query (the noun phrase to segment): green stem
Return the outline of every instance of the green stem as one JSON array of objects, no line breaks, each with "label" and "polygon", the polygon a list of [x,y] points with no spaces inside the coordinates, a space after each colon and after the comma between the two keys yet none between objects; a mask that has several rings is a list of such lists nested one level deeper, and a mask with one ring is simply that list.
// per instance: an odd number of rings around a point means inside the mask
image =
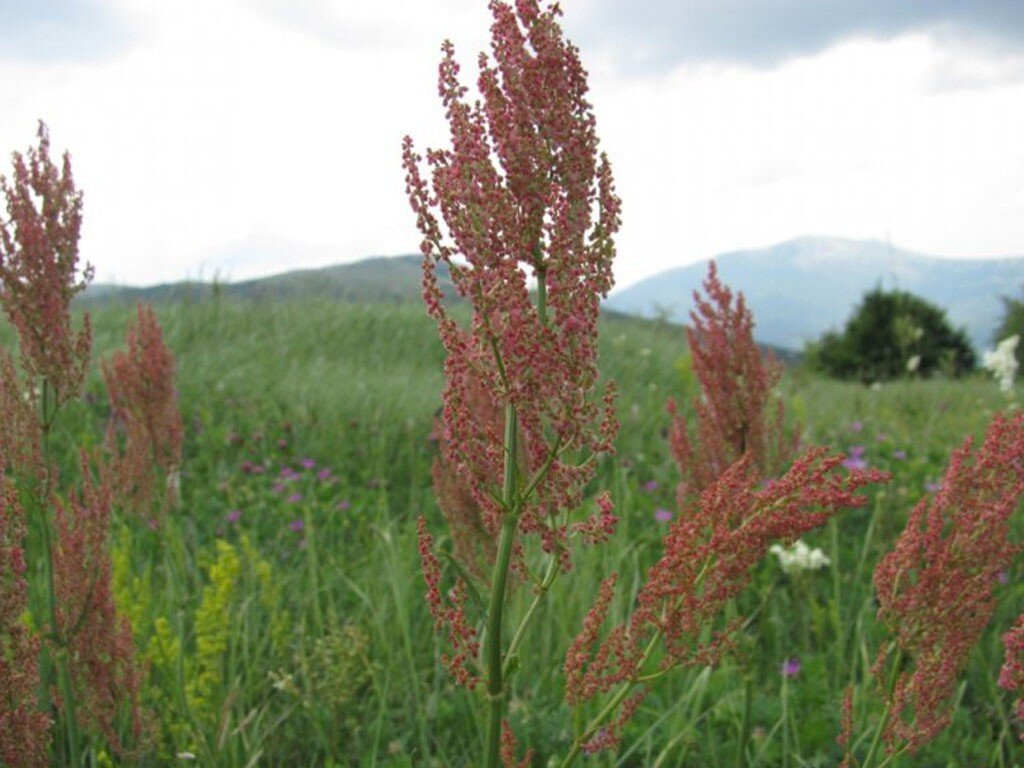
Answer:
[{"label": "green stem", "polygon": [[750,733],[750,726],[752,711],[752,678],[749,671],[745,671],[744,678],[743,703],[744,701],[743,716],[741,724],[740,736],[737,747],[736,758],[736,764],[737,768],[743,768],[747,765],[746,756],[746,751]]},{"label": "green stem", "polygon": [[505,412],[504,448],[505,452],[502,497],[503,512],[504,516],[493,573],[491,593],[487,619],[485,658],[487,671],[487,690],[489,702],[489,712],[485,743],[485,768],[498,768],[500,764],[500,742],[505,693],[504,688],[502,642],[502,624],[506,585],[512,550],[519,519],[519,506],[516,500],[517,442],[518,423],[515,406],[508,402]]},{"label": "green stem", "polygon": [[891,713],[892,702],[896,684],[899,676],[899,670],[902,663],[902,650],[897,649],[887,684],[885,709],[879,722],[872,742],[860,768],[870,768],[882,740],[883,734],[888,724]]},{"label": "green stem", "polygon": [[506,652],[503,668],[503,675],[508,676],[511,663],[525,635],[525,631],[551,586],[557,577],[559,570],[560,558],[556,551],[551,557],[547,571],[513,637]]},{"label": "green stem", "polygon": [[57,676],[57,687],[60,693],[63,712],[63,725],[66,734],[69,764],[76,767],[81,764],[80,736],[78,732],[74,692],[68,663],[67,650],[68,637],[60,632],[57,613],[57,599],[53,561],[54,544],[49,509],[51,478],[51,461],[49,437],[53,419],[56,415],[57,405],[50,407],[50,384],[43,378],[41,405],[41,450],[43,466],[38,490],[37,507],[42,535],[43,559],[47,591],[47,611],[50,628],[49,635],[57,650],[53,654]]}]

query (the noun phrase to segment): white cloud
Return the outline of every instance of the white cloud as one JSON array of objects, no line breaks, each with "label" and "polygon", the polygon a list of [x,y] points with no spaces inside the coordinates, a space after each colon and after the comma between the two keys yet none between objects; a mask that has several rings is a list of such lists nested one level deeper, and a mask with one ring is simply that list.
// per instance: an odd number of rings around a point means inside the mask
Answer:
[{"label": "white cloud", "polygon": [[[467,83],[475,78],[475,54],[487,44],[488,14],[477,0],[395,0],[370,4],[231,0],[140,4],[119,0],[111,6],[135,32],[135,43],[115,56],[80,63],[0,62],[0,149],[24,149],[33,141],[35,118],[47,120],[55,146],[70,147],[77,179],[86,196],[82,255],[97,266],[100,279],[141,284],[220,272],[233,278],[417,249],[418,236],[403,193],[400,138],[410,132],[420,148],[442,143],[446,136],[435,85],[439,43],[447,35],[456,45]],[[943,44],[925,36],[904,36],[885,42],[852,41],[771,69],[691,64],[660,75],[623,75],[607,52],[581,53],[589,69],[599,132],[613,162],[625,208],[617,274],[621,284],[731,248],[762,245],[803,234],[891,238],[896,244],[920,251],[960,256],[1024,253],[1024,146],[1024,66],[1005,51]],[[255,257],[247,264],[240,250],[248,246]],[[572,34],[572,3],[564,24]]]}]

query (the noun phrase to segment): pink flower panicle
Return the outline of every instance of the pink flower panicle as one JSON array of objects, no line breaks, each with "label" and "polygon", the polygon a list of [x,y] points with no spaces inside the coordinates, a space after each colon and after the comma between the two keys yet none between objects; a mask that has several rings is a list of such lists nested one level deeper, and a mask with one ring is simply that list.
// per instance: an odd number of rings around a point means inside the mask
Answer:
[{"label": "pink flower panicle", "polygon": [[[1016,705],[1016,716],[1019,721],[1024,721],[1024,613],[1016,621],[1013,627],[1003,635],[1002,640],[1005,652],[1004,661],[998,680],[999,687],[1018,694]],[[1024,730],[1020,736],[1024,740]]]},{"label": "pink flower panicle", "polygon": [[24,512],[18,501],[15,485],[0,470],[0,764],[38,768],[48,765],[49,719],[39,708],[38,693],[41,687],[38,663],[39,640],[22,622],[28,606],[28,585],[25,578],[26,566],[24,544],[27,528]]},{"label": "pink flower panicle", "polygon": [[[619,205],[607,160],[598,154],[595,122],[586,96],[586,76],[574,47],[562,38],[556,5],[542,11],[536,0],[519,0],[513,5],[492,0],[492,59],[480,55],[479,101],[468,103],[451,43],[444,43],[438,84],[450,129],[451,149],[427,151],[430,180],[424,178],[410,137],[402,144],[407,190],[423,239],[423,296],[447,353],[441,446],[444,461],[463,479],[480,508],[481,521],[492,533],[506,511],[500,501],[504,457],[502,435],[505,405],[515,406],[521,437],[519,489],[531,487],[530,498],[518,501],[520,533],[539,535],[546,552],[564,551],[569,527],[559,513],[580,507],[584,487],[593,476],[595,455],[610,452],[617,427],[611,386],[597,396],[597,322],[599,302],[612,286],[613,235],[619,228]],[[471,326],[464,330],[446,310],[435,270],[442,261],[448,268],[457,292],[472,304]],[[501,420],[481,418],[475,386],[482,387]],[[532,300],[528,274],[544,288],[544,311]]]},{"label": "pink flower panicle", "polygon": [[55,637],[52,642],[67,648],[77,713],[82,726],[99,731],[119,755],[135,754],[119,737],[117,726],[118,712],[129,712],[132,744],[139,749],[149,737],[149,716],[139,705],[145,670],[136,660],[131,626],[126,618],[117,614],[113,596],[111,566],[109,555],[109,534],[113,497],[113,488],[94,482],[87,458],[82,454],[82,487],[65,501],[54,497],[56,545],[52,555],[55,587],[57,595]]},{"label": "pink flower panicle", "polygon": [[[896,677],[886,738],[890,749],[903,742],[912,753],[931,740],[949,723],[951,703],[957,680],[994,609],[994,586],[1001,570],[1007,568],[1020,546],[1010,541],[1009,521],[1024,491],[1024,414],[1018,412],[1010,419],[998,414],[988,426],[981,449],[972,455],[970,438],[952,455],[939,492],[925,496],[912,512],[894,548],[879,562],[873,577],[879,606],[878,618],[889,630],[905,664]],[[888,675],[889,648],[882,648],[873,669],[882,687]]]},{"label": "pink flower panicle", "polygon": [[479,642],[476,638],[476,631],[467,618],[464,610],[467,593],[466,584],[460,578],[447,595],[443,595],[441,587],[442,576],[440,564],[433,551],[434,542],[424,518],[420,516],[417,522],[421,568],[427,587],[427,604],[434,621],[435,632],[446,631],[449,644],[453,653],[442,653],[442,661],[456,682],[471,690],[479,684],[480,676],[470,670],[469,665],[474,662],[479,652]]},{"label": "pink flower panicle", "polygon": [[0,177],[0,187],[6,199],[7,221],[0,221],[0,301],[9,320],[18,333],[22,366],[30,378],[50,387],[53,399],[47,406],[53,408],[80,393],[91,354],[91,327],[87,313],[80,331],[72,330],[70,306],[73,296],[84,289],[93,276],[93,268],[88,265],[78,274],[78,240],[82,217],[82,194],[75,189],[68,153],[64,155],[62,168],[58,169],[49,156],[49,136],[46,126],[40,122],[38,132],[39,146],[28,150],[27,156],[13,153],[13,178]]},{"label": "pink flower panicle", "polygon": [[781,400],[773,413],[769,407],[772,393],[781,376],[781,364],[771,355],[764,356],[753,339],[754,320],[741,292],[733,299],[733,292],[719,281],[713,260],[703,284],[705,297],[694,291],[695,308],[691,315],[693,326],[686,331],[694,371],[701,385],[702,397],[693,403],[697,424],[696,437],[691,437],[688,425],[672,400],[667,403],[673,422],[670,438],[673,453],[683,478],[678,493],[680,500],[694,499],[737,459],[747,454],[752,457],[752,465],[766,478],[779,474],[794,457],[799,436],[786,437],[783,426],[784,414]]},{"label": "pink flower panicle", "polygon": [[[148,516],[161,515],[175,499],[177,478],[182,459],[183,428],[175,385],[175,363],[173,355],[164,343],[161,329],[152,307],[139,303],[136,320],[127,332],[127,350],[115,352],[102,366],[111,408],[111,420],[107,436],[107,447],[114,457],[108,468],[119,500],[135,513]],[[123,432],[123,442],[119,437],[119,431]]]},{"label": "pink flower panicle", "polygon": [[534,752],[533,749],[528,749],[522,760],[517,762],[516,757],[516,752],[517,746],[515,737],[507,721],[502,721],[501,743],[500,752],[503,768],[528,768],[532,765]]},{"label": "pink flower panicle", "polygon": [[885,480],[888,476],[873,469],[851,473],[835,471],[843,458],[822,448],[810,450],[794,462],[787,473],[771,485],[762,485],[750,466],[750,454],[731,466],[703,492],[693,513],[676,517],[664,539],[664,554],[651,569],[636,599],[636,606],[629,621],[612,629],[588,661],[585,671],[579,653],[594,644],[595,626],[603,620],[610,595],[604,585],[566,664],[567,700],[576,704],[641,675],[646,646],[658,634],[665,650],[664,666],[714,663],[730,646],[736,625],[729,625],[714,635],[710,645],[698,644],[703,630],[714,625],[727,601],[748,586],[750,569],[763,558],[773,541],[790,542],[821,525],[841,509],[863,505],[865,498],[856,492],[866,484]]}]

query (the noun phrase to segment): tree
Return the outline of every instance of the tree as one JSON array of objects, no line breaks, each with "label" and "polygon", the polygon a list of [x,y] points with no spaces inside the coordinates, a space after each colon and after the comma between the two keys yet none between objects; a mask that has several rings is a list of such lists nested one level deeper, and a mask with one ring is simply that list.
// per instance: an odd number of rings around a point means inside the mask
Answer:
[{"label": "tree", "polygon": [[833,377],[871,382],[901,377],[910,374],[925,376],[938,372],[958,377],[975,367],[975,354],[963,329],[953,329],[948,322],[944,310],[909,292],[876,288],[866,293],[841,332],[828,332],[808,348],[808,360],[812,367]]}]

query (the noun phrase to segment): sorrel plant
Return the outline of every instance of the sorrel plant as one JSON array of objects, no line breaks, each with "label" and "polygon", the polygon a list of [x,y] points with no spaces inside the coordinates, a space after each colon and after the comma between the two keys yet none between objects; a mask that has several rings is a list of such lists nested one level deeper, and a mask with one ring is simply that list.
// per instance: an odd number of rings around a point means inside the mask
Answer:
[{"label": "sorrel plant", "polygon": [[[0,178],[8,218],[0,223],[0,305],[18,337],[18,356],[0,349],[0,412],[6,425],[0,447],[0,678],[4,683],[0,704],[0,755],[9,765],[82,764],[86,756],[108,748],[121,756],[138,755],[148,739],[148,719],[139,702],[144,670],[137,661],[131,626],[114,604],[110,555],[110,527],[114,511],[150,502],[141,490],[150,472],[174,473],[180,465],[180,422],[173,385],[174,365],[151,311],[140,308],[138,325],[129,330],[129,349],[108,364],[111,399],[119,425],[129,431],[123,445],[111,436],[106,451],[60,443],[64,435],[57,429],[62,413],[81,393],[93,351],[88,313],[76,331],[70,302],[92,279],[92,267],[78,264],[78,242],[82,216],[82,196],[75,186],[68,153],[59,167],[50,160],[48,130],[40,123],[37,147],[13,155],[13,175]],[[59,469],[59,455],[79,455],[78,465]],[[28,583],[29,574],[41,574],[41,585]]]},{"label": "sorrel plant", "polygon": [[[407,137],[403,147],[407,192],[423,237],[423,296],[446,351],[444,404],[440,426],[441,463],[435,472],[441,505],[453,528],[455,578],[448,589],[426,520],[419,520],[420,554],[436,629],[446,631],[451,651],[443,659],[456,681],[472,690],[482,683],[487,714],[484,765],[515,764],[515,739],[501,725],[518,648],[535,613],[559,574],[570,570],[570,536],[595,545],[610,538],[617,522],[609,495],[599,495],[589,517],[580,514],[596,457],[611,452],[616,428],[611,386],[597,399],[597,306],[612,284],[613,237],[619,226],[619,207],[607,159],[598,153],[595,123],[577,50],[561,36],[557,5],[541,11],[536,0],[521,0],[514,5],[492,1],[492,60],[481,53],[477,85],[482,99],[469,103],[451,43],[444,43],[438,86],[450,128],[451,150],[428,150],[429,181],[420,172],[422,160]],[[666,539],[666,554],[650,573],[631,622],[612,631],[590,658],[615,585],[614,573],[603,583],[595,606],[566,661],[567,701],[579,707],[598,694],[612,694],[605,706],[576,735],[562,765],[571,765],[579,753],[615,745],[622,724],[642,701],[637,686],[657,678],[672,666],[714,657],[720,644],[694,648],[699,633],[745,582],[746,572],[776,538],[791,540],[843,507],[862,502],[855,489],[880,477],[875,473],[835,474],[842,458],[811,450],[773,485],[760,489],[767,450],[764,408],[778,372],[762,369],[742,301],[734,313],[723,289],[712,294],[723,314],[709,313],[704,331],[712,339],[702,369],[744,379],[752,397],[732,396],[711,416],[705,440],[720,436],[729,451],[706,480],[698,511],[684,509]],[[506,646],[503,640],[507,585],[510,573],[533,587],[534,598]],[[457,291],[473,308],[469,328],[461,327],[446,308],[435,271],[439,262],[447,266]],[[490,595],[479,614],[468,599],[479,580]],[[667,660],[660,673],[647,669],[661,645]],[[480,556],[492,559],[490,577],[477,578]],[[531,538],[539,542],[540,556],[527,547]]]}]

